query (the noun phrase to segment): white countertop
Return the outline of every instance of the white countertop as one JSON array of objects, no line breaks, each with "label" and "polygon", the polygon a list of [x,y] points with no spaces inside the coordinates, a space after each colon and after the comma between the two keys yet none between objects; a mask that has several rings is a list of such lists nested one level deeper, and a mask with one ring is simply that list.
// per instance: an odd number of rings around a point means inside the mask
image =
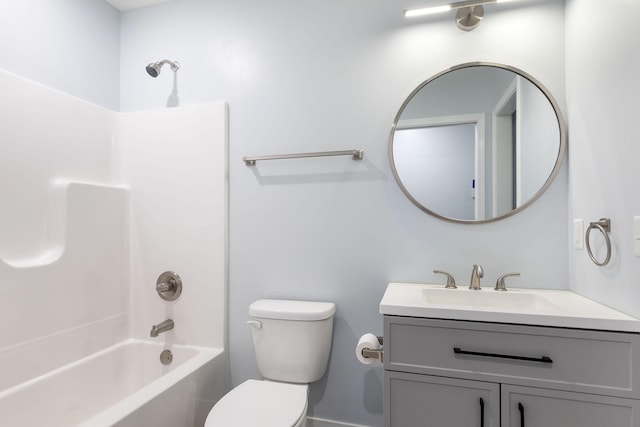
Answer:
[{"label": "white countertop", "polygon": [[579,295],[571,291],[512,288],[505,292],[494,291],[492,286],[479,290],[470,290],[465,286],[461,286],[456,289],[445,289],[443,285],[390,282],[379,306],[380,313],[386,315],[508,323],[587,329],[632,332],[640,332],[640,320]]}]

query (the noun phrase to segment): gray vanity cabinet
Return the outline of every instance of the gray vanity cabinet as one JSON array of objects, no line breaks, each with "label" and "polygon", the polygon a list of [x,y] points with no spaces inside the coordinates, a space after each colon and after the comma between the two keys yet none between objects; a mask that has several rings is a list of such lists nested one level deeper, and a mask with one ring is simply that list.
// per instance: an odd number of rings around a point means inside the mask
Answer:
[{"label": "gray vanity cabinet", "polygon": [[[447,426],[464,427],[640,427],[640,369],[638,365],[640,350],[640,334],[629,333],[406,317],[385,315],[385,342],[385,427]],[[479,416],[480,398],[484,399],[484,418]]]}]

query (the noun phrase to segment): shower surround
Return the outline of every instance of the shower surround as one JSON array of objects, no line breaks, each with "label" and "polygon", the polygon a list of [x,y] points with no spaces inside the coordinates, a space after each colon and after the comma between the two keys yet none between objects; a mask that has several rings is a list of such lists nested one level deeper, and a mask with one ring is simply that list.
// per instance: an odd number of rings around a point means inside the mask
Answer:
[{"label": "shower surround", "polygon": [[[201,425],[206,411],[226,389],[225,323],[227,246],[227,104],[213,103],[189,107],[120,114],[64,94],[0,70],[1,151],[0,186],[4,206],[0,228],[0,307],[4,320],[0,325],[1,399],[10,398],[61,369],[109,348],[131,340],[169,349],[183,345],[204,347],[216,362],[216,377],[198,379],[205,393],[193,397],[200,401],[198,414],[183,425]],[[156,277],[165,270],[175,271],[183,278],[184,292],[176,302],[165,302],[155,292]],[[150,327],[169,317],[175,321],[175,329],[156,338],[149,338]],[[111,367],[114,377],[121,374],[115,365]]]}]

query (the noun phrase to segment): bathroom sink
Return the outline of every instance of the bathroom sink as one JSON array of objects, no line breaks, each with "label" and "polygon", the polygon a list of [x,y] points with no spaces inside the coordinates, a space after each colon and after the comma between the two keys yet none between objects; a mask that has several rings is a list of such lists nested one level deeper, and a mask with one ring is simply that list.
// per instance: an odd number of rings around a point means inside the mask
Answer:
[{"label": "bathroom sink", "polygon": [[380,303],[380,313],[386,315],[509,323],[586,329],[640,332],[640,320],[591,300],[568,290],[555,290],[512,288],[504,292],[493,290],[493,286],[487,286],[480,290],[473,290],[460,286],[456,289],[447,289],[441,284],[427,284],[390,282]]},{"label": "bathroom sink", "polygon": [[494,309],[520,311],[532,310],[535,311],[552,311],[558,309],[557,305],[544,296],[529,292],[523,292],[519,290],[515,292],[503,292],[462,289],[426,288],[422,290],[422,297],[427,304],[443,306],[472,308],[477,309]]}]

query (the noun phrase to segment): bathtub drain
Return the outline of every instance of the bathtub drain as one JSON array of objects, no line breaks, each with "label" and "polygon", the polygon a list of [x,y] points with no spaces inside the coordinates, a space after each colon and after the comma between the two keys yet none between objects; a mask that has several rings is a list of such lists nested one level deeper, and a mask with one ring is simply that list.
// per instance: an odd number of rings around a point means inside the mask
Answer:
[{"label": "bathtub drain", "polygon": [[161,352],[160,356],[160,360],[163,365],[167,365],[171,363],[173,358],[172,352],[169,350],[165,350]]}]

